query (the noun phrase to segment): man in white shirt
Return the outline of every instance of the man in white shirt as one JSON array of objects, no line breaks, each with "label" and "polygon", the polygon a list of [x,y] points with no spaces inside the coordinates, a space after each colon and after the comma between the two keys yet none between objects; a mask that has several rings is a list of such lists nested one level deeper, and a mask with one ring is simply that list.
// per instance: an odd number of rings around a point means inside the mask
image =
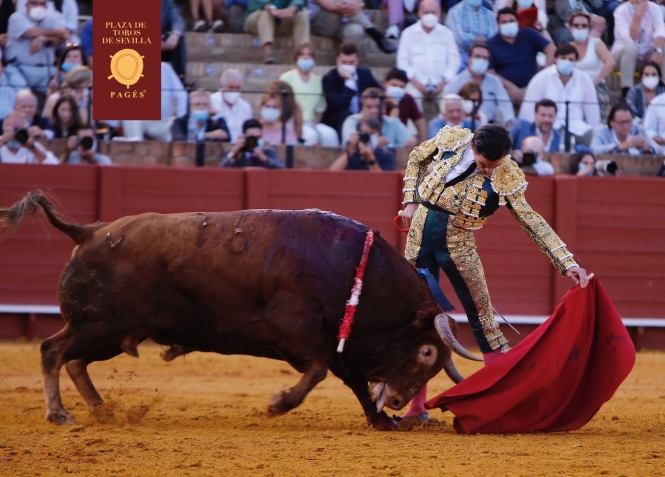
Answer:
[{"label": "man in white shirt", "polygon": [[139,140],[143,140],[146,136],[159,141],[169,142],[172,140],[171,127],[175,118],[184,116],[187,112],[188,96],[179,78],[170,63],[161,62],[161,120],[123,120],[122,125],[125,137]]},{"label": "man in white shirt", "polygon": [[[647,137],[651,138],[654,142],[660,146],[665,146],[665,94],[660,94],[653,99],[647,108],[644,121],[644,129],[645,127]],[[662,153],[665,147],[661,147],[661,151],[658,153]]]},{"label": "man in white shirt", "polygon": [[31,164],[43,164],[56,165],[60,163],[56,156],[45,148],[41,143],[37,142],[36,138],[28,132],[29,121],[21,114],[17,112],[11,112],[5,118],[3,125],[3,133],[0,137],[0,163]]},{"label": "man in white shirt", "polygon": [[413,96],[421,110],[423,98],[435,98],[441,95],[444,87],[459,71],[461,61],[454,35],[451,30],[440,23],[441,11],[440,4],[433,0],[424,0],[420,3],[418,13],[419,21],[404,30],[401,37],[397,54],[397,67],[405,71],[410,81],[406,88],[407,92]]},{"label": "man in white shirt", "polygon": [[522,154],[520,163],[520,167],[525,174],[529,174],[541,176],[550,176],[554,175],[554,169],[551,163],[547,162],[542,159],[544,148],[544,144],[542,140],[535,136],[531,136],[524,139],[521,150]]},{"label": "man in white shirt", "polygon": [[222,74],[220,78],[220,89],[211,95],[210,99],[211,103],[211,109],[218,114],[216,117],[223,117],[230,132],[230,142],[235,144],[237,139],[242,133],[242,127],[245,121],[253,118],[253,113],[251,105],[241,97],[241,92],[243,84],[243,78],[239,71],[235,69],[227,69]]},{"label": "man in white shirt", "polygon": [[555,54],[555,64],[542,70],[532,78],[527,88],[524,100],[520,109],[519,118],[529,122],[534,122],[534,104],[543,99],[549,99],[555,102],[557,106],[557,119],[554,125],[554,130],[565,129],[566,110],[568,106],[569,132],[576,138],[576,144],[590,145],[593,135],[593,128],[601,124],[600,109],[593,81],[587,74],[576,69],[574,64],[579,58],[578,52],[572,44],[563,44],[558,47]]}]

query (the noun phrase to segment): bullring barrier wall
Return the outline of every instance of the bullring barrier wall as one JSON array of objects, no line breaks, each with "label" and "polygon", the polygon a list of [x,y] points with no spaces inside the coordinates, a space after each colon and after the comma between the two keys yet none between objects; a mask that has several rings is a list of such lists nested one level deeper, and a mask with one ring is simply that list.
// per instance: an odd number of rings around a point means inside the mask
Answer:
[{"label": "bullring barrier wall", "polygon": [[[32,188],[51,191],[59,201],[58,210],[71,220],[82,223],[114,220],[122,216],[149,212],[170,213],[191,211],[212,212],[259,208],[290,209],[320,208],[366,223],[402,252],[406,238],[392,227],[392,220],[401,206],[402,173],[333,172],[329,171],[156,167],[36,166],[0,164],[0,206],[6,207],[19,200]],[[660,178],[585,178],[558,176],[551,178],[529,178],[527,200],[554,228],[575,254],[581,265],[601,279],[623,318],[665,318],[665,188]],[[522,230],[506,208],[501,208],[476,235],[494,305],[504,315],[548,316],[572,283],[560,276]],[[71,255],[74,243],[40,217],[28,217],[15,234],[0,243],[0,305],[57,305],[56,288],[59,274]],[[46,336],[62,328],[61,317],[37,314],[5,313],[0,315],[0,338]],[[647,347],[665,346],[665,330],[648,328],[642,339]],[[445,277],[441,284],[457,309],[462,309]]]}]

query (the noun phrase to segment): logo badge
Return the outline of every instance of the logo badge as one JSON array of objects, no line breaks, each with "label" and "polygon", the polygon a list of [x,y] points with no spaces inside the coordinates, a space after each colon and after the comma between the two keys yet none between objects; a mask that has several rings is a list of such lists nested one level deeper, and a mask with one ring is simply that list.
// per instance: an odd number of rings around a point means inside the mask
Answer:
[{"label": "logo badge", "polygon": [[132,49],[124,49],[111,56],[111,74],[108,79],[114,78],[119,83],[127,86],[127,89],[138,82],[143,75],[143,57],[139,53]]}]

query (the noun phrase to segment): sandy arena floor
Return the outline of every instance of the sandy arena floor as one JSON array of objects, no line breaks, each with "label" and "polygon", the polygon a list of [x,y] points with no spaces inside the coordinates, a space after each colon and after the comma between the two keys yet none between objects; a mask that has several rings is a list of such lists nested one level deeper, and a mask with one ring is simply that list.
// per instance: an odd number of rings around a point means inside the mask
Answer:
[{"label": "sandy arena floor", "polygon": [[[90,375],[116,416],[103,423],[91,418],[82,400],[63,369],[61,381],[64,404],[78,419],[74,427],[58,427],[45,421],[38,343],[0,343],[0,476],[46,476],[73,473],[88,476],[120,475],[137,476],[216,476],[239,475],[266,476],[332,475],[393,476],[603,475],[626,476],[665,475],[665,353],[639,352],[636,367],[612,400],[581,431],[552,434],[497,436],[461,436],[454,433],[451,413],[431,412],[436,421],[408,432],[381,433],[366,427],[361,408],[350,391],[336,378],[329,375],[296,410],[283,417],[268,419],[264,411],[273,392],[296,383],[299,375],[286,364],[264,359],[196,353],[166,364],[159,357],[159,346],[141,345],[139,360],[124,356],[90,366]],[[452,385],[443,373],[430,384],[431,397]],[[459,370],[466,376],[478,368],[476,363],[458,360]]]}]

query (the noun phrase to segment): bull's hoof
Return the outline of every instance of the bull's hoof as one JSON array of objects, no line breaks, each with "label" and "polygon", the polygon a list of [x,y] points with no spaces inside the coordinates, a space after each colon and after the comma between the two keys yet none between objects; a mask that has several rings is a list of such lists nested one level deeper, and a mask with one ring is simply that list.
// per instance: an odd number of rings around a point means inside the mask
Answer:
[{"label": "bull's hoof", "polygon": [[290,391],[285,389],[276,393],[272,398],[267,410],[267,415],[270,417],[274,417],[285,414],[293,408],[287,402],[287,397]]},{"label": "bull's hoof", "polygon": [[68,412],[64,410],[58,411],[47,411],[46,420],[55,424],[62,425],[71,425],[75,424],[75,418]]},{"label": "bull's hoof", "polygon": [[398,424],[383,411],[371,424],[374,429],[382,431],[389,431],[398,429]]}]

